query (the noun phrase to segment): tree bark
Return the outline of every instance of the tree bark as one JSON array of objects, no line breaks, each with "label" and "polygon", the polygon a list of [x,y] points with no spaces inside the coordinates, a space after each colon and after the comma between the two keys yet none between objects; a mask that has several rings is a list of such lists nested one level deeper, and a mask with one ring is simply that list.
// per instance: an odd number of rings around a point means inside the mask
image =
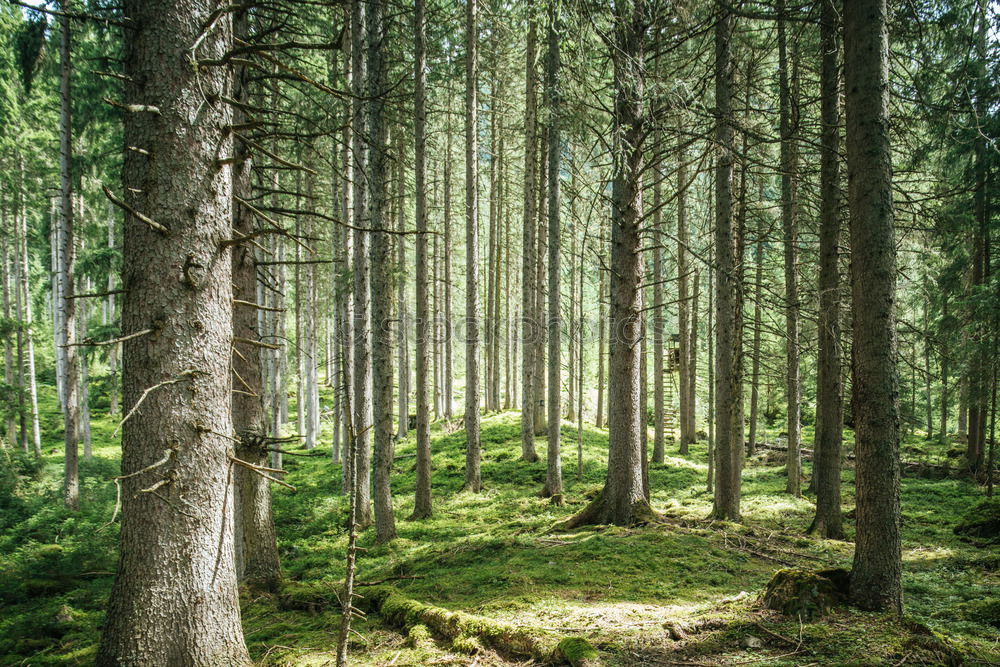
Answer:
[{"label": "tree bark", "polygon": [[843,22],[851,253],[853,335],[852,368],[852,399],[856,445],[856,545],[851,580],[851,597],[863,609],[888,609],[898,614],[902,612],[900,516],[899,403],[895,317],[896,269],[888,117],[888,43],[886,0],[858,0],[844,3]]},{"label": "tree bark", "polygon": [[370,263],[370,234],[364,230],[370,226],[368,180],[370,176],[367,146],[368,136],[366,99],[369,93],[365,45],[368,36],[363,0],[351,0],[352,70],[352,131],[354,167],[354,238],[352,267],[354,286],[354,382],[351,402],[354,412],[352,420],[356,434],[355,490],[356,520],[359,530],[368,527],[373,521],[371,510],[371,461],[372,399],[372,349]]},{"label": "tree bark", "polygon": [[425,7],[425,0],[414,0],[414,70],[415,92],[414,96],[415,224],[417,233],[415,243],[415,303],[416,427],[416,465],[415,502],[411,520],[426,518],[432,514],[430,428],[428,390],[428,346],[430,342],[431,330],[428,301],[427,238],[428,224],[426,186],[426,155],[427,133],[426,98],[426,63],[427,53]]},{"label": "tree bark", "polygon": [[690,263],[689,254],[690,234],[687,213],[687,195],[688,181],[686,165],[686,156],[683,145],[678,148],[677,167],[677,259],[678,293],[679,373],[679,395],[680,453],[686,455],[689,450],[689,445],[696,442],[695,393],[697,371],[694,344],[696,332],[692,319],[692,303],[697,310],[697,301],[691,296],[690,275],[693,270]]},{"label": "tree bark", "polygon": [[548,217],[548,347],[547,370],[548,375],[547,418],[547,475],[543,495],[549,497],[554,504],[562,504],[563,497],[560,444],[561,410],[561,344],[561,332],[560,235],[561,231],[560,212],[560,175],[561,161],[560,124],[561,120],[560,59],[560,23],[559,9],[551,2],[548,7],[547,28],[547,51],[545,93],[549,116],[547,141],[549,158],[547,167]]},{"label": "tree bark", "polygon": [[644,0],[627,0],[615,5],[615,26],[611,44],[615,86],[611,242],[611,321],[609,377],[609,451],[606,483],[599,497],[569,522],[571,526],[589,523],[608,523],[626,525],[649,519],[653,515],[643,489],[641,437],[640,390],[641,285],[642,275],[640,229],[641,183],[643,144],[647,122],[644,105],[645,69],[644,45],[650,8]]},{"label": "tree bark", "polygon": [[60,18],[60,194],[59,273],[58,307],[60,315],[60,329],[57,344],[62,346],[63,367],[62,398],[65,454],[63,496],[65,506],[72,510],[79,509],[78,441],[79,437],[79,392],[76,332],[77,323],[74,293],[75,257],[73,193],[71,97],[70,85],[71,65],[71,22],[65,12],[69,11],[70,1],[62,0],[60,7],[64,13]]},{"label": "tree bark", "polygon": [[720,16],[715,27],[715,77],[717,158],[715,172],[715,246],[716,250],[715,323],[715,408],[716,420],[715,457],[717,478],[715,486],[713,512],[714,518],[740,521],[741,470],[743,457],[742,390],[742,324],[741,279],[738,266],[742,248],[734,248],[734,228],[732,210],[732,180],[734,155],[731,99],[733,71],[731,44],[733,33],[733,19],[728,9],[719,5]]},{"label": "tree bark", "polygon": [[[663,177],[662,166],[658,159],[653,171],[653,283],[653,360],[654,392],[654,443],[652,459],[653,463],[663,464],[665,455],[664,344],[665,331],[664,284],[666,272],[664,264],[663,249],[662,183]],[[657,145],[662,143],[662,137],[658,137]]]},{"label": "tree bark", "polygon": [[[789,61],[787,50],[786,21],[779,17],[778,24],[780,132],[781,192],[781,212],[783,236],[785,298],[785,319],[786,375],[785,379],[787,424],[786,491],[796,497],[801,496],[801,398],[798,342],[799,334],[799,311],[796,269],[797,255],[797,182],[797,155],[793,125],[795,113],[792,107],[796,102],[792,100],[789,69],[794,66]],[[785,11],[785,0],[778,0],[777,11],[783,18]]]},{"label": "tree bark", "polygon": [[816,438],[813,467],[816,492],[816,512],[810,531],[828,539],[843,539],[841,511],[841,453],[843,418],[841,375],[840,285],[839,264],[840,228],[840,174],[839,45],[840,11],[837,0],[823,0],[821,19],[821,117],[822,121],[820,247],[817,403]]},{"label": "tree bark", "polygon": [[387,76],[386,30],[384,24],[384,8],[382,0],[366,0],[367,30],[368,111],[370,224],[372,231],[370,249],[371,294],[380,296],[372,301],[371,320],[372,397],[373,411],[373,439],[375,463],[375,513],[376,543],[383,544],[395,538],[396,532],[390,485],[394,455],[394,443],[392,418],[393,406],[392,338],[393,318],[391,295],[394,291],[390,231],[392,222],[388,214],[387,157],[387,129],[385,115]]},{"label": "tree bark", "polygon": [[479,338],[480,330],[478,295],[479,284],[478,231],[478,194],[477,185],[478,163],[478,108],[477,97],[478,75],[477,49],[478,41],[478,0],[467,0],[465,23],[465,60],[466,82],[465,98],[466,242],[466,360],[464,429],[466,433],[465,489],[477,493],[481,490],[480,463],[481,450],[480,435]]},{"label": "tree bark", "polygon": [[409,352],[409,334],[410,320],[406,296],[407,288],[406,237],[403,233],[405,225],[406,196],[405,170],[406,160],[405,142],[400,131],[397,142],[398,149],[396,159],[397,172],[395,197],[397,217],[396,230],[401,233],[395,237],[397,256],[397,309],[398,313],[397,332],[398,377],[397,404],[397,425],[396,438],[401,439],[406,438],[409,428],[410,365]]},{"label": "tree bark", "polygon": [[[124,114],[125,145],[141,147],[144,152],[126,151],[123,170],[124,197],[130,206],[169,230],[158,232],[127,210],[124,241],[122,329],[126,334],[154,327],[155,333],[123,342],[124,407],[141,412],[124,422],[122,448],[122,517],[120,559],[96,664],[101,665],[251,665],[243,640],[234,567],[230,392],[230,353],[233,333],[231,253],[219,243],[231,237],[232,178],[230,168],[215,165],[218,157],[232,155],[231,106],[215,101],[232,90],[229,68],[192,69],[190,50],[218,4],[210,1],[153,3],[128,0],[123,8],[132,28],[124,32],[125,103],[155,106],[161,113],[133,112]],[[203,39],[196,55],[220,59],[232,43],[231,15],[223,13]]]},{"label": "tree bark", "polygon": [[605,312],[605,272],[604,268],[599,268],[598,303],[598,344],[597,355],[598,359],[597,400],[595,423],[597,428],[604,428],[605,368],[605,356],[606,334],[608,323],[608,319]]},{"label": "tree bark", "polygon": [[538,460],[534,442],[535,434],[534,421],[535,399],[535,352],[538,345],[538,329],[540,325],[534,309],[536,264],[536,214],[535,210],[536,192],[536,171],[535,146],[537,142],[536,99],[536,72],[537,42],[533,0],[527,0],[528,24],[525,71],[525,149],[522,242],[522,406],[521,415],[522,459],[532,463]]}]

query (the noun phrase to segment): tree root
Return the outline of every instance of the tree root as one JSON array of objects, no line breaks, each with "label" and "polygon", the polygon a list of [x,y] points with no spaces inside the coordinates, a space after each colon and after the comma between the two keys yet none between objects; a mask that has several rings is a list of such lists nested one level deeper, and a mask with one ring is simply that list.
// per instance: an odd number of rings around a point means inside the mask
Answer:
[{"label": "tree root", "polygon": [[574,667],[596,667],[601,664],[598,653],[586,639],[576,637],[562,638],[543,630],[515,626],[462,612],[452,611],[422,603],[405,597],[396,589],[386,586],[369,590],[362,602],[372,611],[376,611],[389,622],[409,632],[416,626],[424,626],[433,633],[450,641],[461,649],[468,650],[478,642],[504,653],[528,657],[546,664],[568,664]]},{"label": "tree root", "polygon": [[583,510],[568,519],[558,523],[551,528],[549,532],[562,532],[589,525],[604,525],[611,524],[623,526],[633,526],[664,522],[664,517],[652,509],[648,501],[644,499],[635,500],[627,510],[620,516],[615,516],[614,508],[605,501],[605,495],[603,489]]}]

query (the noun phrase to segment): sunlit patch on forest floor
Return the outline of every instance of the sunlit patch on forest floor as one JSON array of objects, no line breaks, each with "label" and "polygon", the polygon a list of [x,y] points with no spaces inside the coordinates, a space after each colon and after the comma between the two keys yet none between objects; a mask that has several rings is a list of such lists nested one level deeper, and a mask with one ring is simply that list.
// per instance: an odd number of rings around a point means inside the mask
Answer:
[{"label": "sunlit patch on forest floor", "polygon": [[[374,547],[370,531],[362,535],[357,579],[362,583],[387,582],[414,600],[503,622],[591,640],[607,665],[743,665],[942,664],[960,653],[967,664],[1000,664],[997,609],[999,554],[962,543],[951,532],[960,515],[982,495],[974,486],[961,480],[903,478],[905,620],[846,609],[806,624],[762,610],[758,596],[774,571],[783,567],[850,567],[851,543],[816,539],[803,534],[812,517],[812,500],[785,495],[782,466],[753,460],[744,475],[743,525],[706,522],[712,496],[705,491],[706,445],[700,441],[686,457],[670,451],[665,464],[651,466],[652,503],[664,522],[635,528],[595,527],[559,533],[555,524],[577,511],[601,488],[606,461],[607,431],[587,427],[583,434],[583,471],[577,480],[577,429],[563,426],[563,468],[567,505],[558,508],[539,496],[545,476],[544,439],[537,440],[541,462],[521,463],[517,413],[486,416],[483,423],[483,493],[463,493],[464,434],[433,426],[434,516],[410,523],[415,465],[413,436],[398,443],[394,489],[399,538],[389,545]],[[109,444],[114,424],[98,419],[94,460],[83,464],[84,512],[72,517],[58,507],[60,457],[50,442],[41,468],[20,461],[22,480],[4,487],[0,557],[0,664],[88,664],[93,658],[114,567],[117,526],[107,526],[113,508],[117,453]],[[325,453],[312,458],[285,457],[294,491],[274,488],[275,514],[287,589],[283,596],[244,597],[244,627],[252,658],[265,665],[332,665],[340,615],[337,593],[344,571],[346,501],[339,493],[340,471]],[[488,649],[469,656],[439,637],[419,644],[373,614],[353,625],[350,648],[356,665],[528,665],[523,656],[502,655]],[[852,470],[845,470],[844,510],[853,508]],[[913,441],[929,457],[949,447]]]}]

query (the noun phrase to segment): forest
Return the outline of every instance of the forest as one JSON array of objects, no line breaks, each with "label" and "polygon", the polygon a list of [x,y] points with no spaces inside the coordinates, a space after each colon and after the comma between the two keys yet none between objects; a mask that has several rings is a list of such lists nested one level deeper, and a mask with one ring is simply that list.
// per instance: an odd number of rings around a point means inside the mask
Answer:
[{"label": "forest", "polygon": [[307,666],[1000,665],[1000,498],[996,497],[1000,273],[1000,5],[994,0],[6,0],[0,4],[0,344],[0,665]]}]

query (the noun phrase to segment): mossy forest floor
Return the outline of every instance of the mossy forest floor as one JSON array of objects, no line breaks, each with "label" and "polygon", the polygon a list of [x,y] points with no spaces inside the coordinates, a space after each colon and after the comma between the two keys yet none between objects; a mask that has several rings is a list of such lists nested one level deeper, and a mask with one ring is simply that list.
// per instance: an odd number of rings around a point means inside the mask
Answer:
[{"label": "mossy forest floor", "polygon": [[[760,594],[776,568],[850,566],[852,543],[815,539],[804,534],[813,514],[812,500],[787,496],[781,465],[752,460],[744,473],[743,525],[707,522],[712,496],[705,491],[706,445],[701,441],[683,458],[670,451],[665,464],[651,466],[652,504],[666,522],[634,528],[592,527],[565,533],[551,530],[556,523],[578,511],[603,484],[608,433],[588,426],[583,432],[583,477],[576,479],[577,428],[567,424],[562,428],[566,505],[558,508],[538,496],[545,476],[544,441],[539,439],[540,463],[521,463],[517,413],[501,413],[483,418],[483,493],[463,493],[464,432],[449,433],[442,422],[433,427],[434,516],[410,523],[415,464],[413,435],[398,443],[393,487],[399,539],[376,547],[370,530],[362,535],[357,579],[364,584],[388,580],[406,596],[431,605],[592,641],[606,665],[889,665],[1000,664],[1000,552],[964,544],[951,533],[963,512],[981,499],[982,491],[970,482],[953,479],[903,479],[905,619],[844,609],[805,623],[761,610]],[[115,499],[113,479],[120,461],[111,419],[99,417],[93,422],[94,458],[81,463],[83,511],[73,515],[60,505],[60,422],[50,387],[44,387],[44,456],[39,465],[17,454],[4,455],[0,483],[0,665],[91,664],[114,572],[118,526],[109,524]],[[254,661],[267,665],[333,665],[340,612],[336,596],[344,571],[346,500],[338,494],[340,471],[327,457],[286,457],[287,479],[298,491],[274,487],[274,507],[287,590],[280,596],[243,596],[243,620],[247,643]],[[471,656],[445,640],[417,641],[373,615],[355,623],[350,646],[354,665],[527,665],[528,658],[485,650]],[[950,445],[908,438],[903,458],[942,461]],[[844,510],[853,508],[853,470],[844,471]]]}]

